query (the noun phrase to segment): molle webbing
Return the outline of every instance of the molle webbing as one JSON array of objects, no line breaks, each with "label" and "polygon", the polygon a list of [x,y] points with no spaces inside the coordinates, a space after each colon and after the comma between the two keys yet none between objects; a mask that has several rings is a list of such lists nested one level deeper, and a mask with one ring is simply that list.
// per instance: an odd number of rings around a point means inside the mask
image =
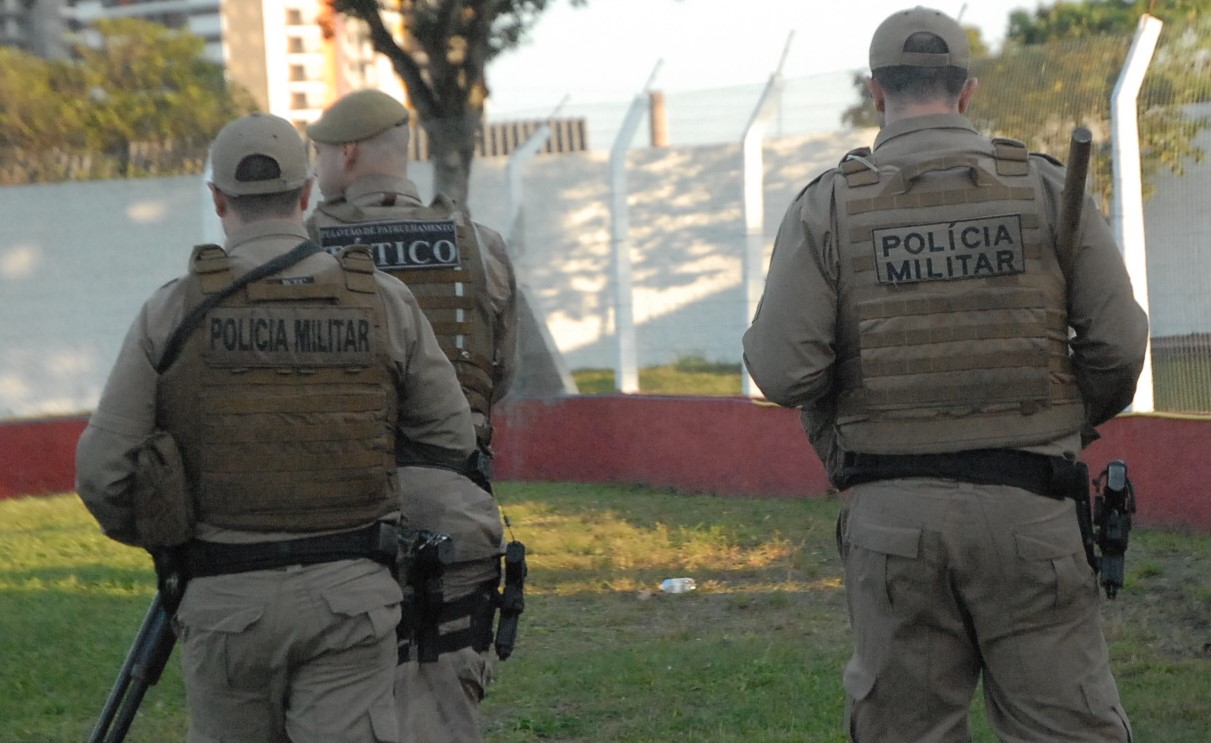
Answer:
[{"label": "molle webbing", "polygon": [[[490,413],[496,374],[494,366],[495,348],[495,321],[488,293],[484,258],[474,226],[456,210],[453,203],[439,196],[430,207],[373,206],[359,207],[345,202],[319,207],[322,215],[343,223],[369,224],[403,220],[454,220],[460,261],[458,267],[395,267],[383,269],[404,282],[411,290],[429,321],[440,346],[454,367],[460,384],[472,410],[480,415],[476,433],[481,446],[487,448],[491,439]],[[318,223],[321,229],[331,220],[322,220]]]},{"label": "molle webbing", "polygon": [[[272,278],[246,286],[211,310],[184,350],[178,363],[164,375],[160,391],[163,423],[180,441],[200,521],[216,526],[251,531],[323,531],[361,526],[398,508],[394,468],[394,434],[398,404],[387,350],[386,313],[374,281],[372,259],[359,249],[314,275],[288,280]],[[190,275],[186,301],[192,306],[221,282],[212,278],[230,274],[225,258],[204,252],[197,262],[208,270]]]},{"label": "molle webbing", "polygon": [[[994,140],[992,153],[957,153],[886,164],[867,151],[853,152],[842,162],[836,197],[844,299],[838,321],[838,420],[850,451],[885,452],[916,445],[922,451],[959,444],[981,425],[997,427],[985,444],[1010,446],[1075,429],[1079,399],[1068,357],[1065,282],[1043,228],[1041,186],[1022,145],[1010,140]],[[1029,418],[1046,409],[1045,422],[1035,426]]]}]

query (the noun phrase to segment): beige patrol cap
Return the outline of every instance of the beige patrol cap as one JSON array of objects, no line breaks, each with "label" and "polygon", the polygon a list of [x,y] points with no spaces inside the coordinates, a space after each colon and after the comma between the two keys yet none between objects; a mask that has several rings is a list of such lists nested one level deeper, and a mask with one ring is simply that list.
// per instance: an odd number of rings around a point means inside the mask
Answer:
[{"label": "beige patrol cap", "polygon": [[[940,11],[918,6],[917,7],[896,12],[882,22],[873,35],[870,47],[869,58],[871,70],[892,66],[941,67],[951,66],[968,69],[970,61],[970,49],[967,35],[958,22]],[[904,45],[911,35],[922,32],[935,34],[945,42],[950,52],[940,54],[905,52]]]},{"label": "beige patrol cap", "polygon": [[[308,159],[306,146],[293,126],[283,118],[263,113],[254,113],[229,122],[222,128],[211,145],[210,155],[213,186],[229,196],[240,196],[286,192],[302,187],[308,180]],[[280,171],[280,177],[262,180],[237,180],[237,172],[243,160],[254,155],[264,156],[276,162]]]},{"label": "beige patrol cap", "polygon": [[328,144],[341,144],[361,141],[376,135],[390,128],[406,124],[409,119],[409,112],[399,101],[384,92],[374,89],[364,89],[346,94],[325,110],[319,119],[308,127],[307,134],[313,141]]}]

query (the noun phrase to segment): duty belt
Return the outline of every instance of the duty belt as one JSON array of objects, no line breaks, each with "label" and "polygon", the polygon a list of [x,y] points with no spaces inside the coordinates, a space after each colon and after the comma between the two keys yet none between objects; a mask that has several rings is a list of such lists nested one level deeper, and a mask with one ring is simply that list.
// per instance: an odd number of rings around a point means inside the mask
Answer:
[{"label": "duty belt", "polygon": [[288,540],[245,544],[221,543],[193,540],[185,546],[185,558],[189,577],[205,577],[279,568],[291,565],[308,565],[347,559],[369,558],[394,569],[398,540],[398,530],[394,525],[381,522],[357,530]]},{"label": "duty belt", "polygon": [[840,484],[843,489],[859,484],[883,480],[921,477],[947,479],[975,484],[1011,486],[1047,497],[1061,499],[1087,487],[1085,470],[1079,463],[1062,458],[1018,450],[987,449],[947,453],[904,455],[882,455],[859,453],[846,453]]}]

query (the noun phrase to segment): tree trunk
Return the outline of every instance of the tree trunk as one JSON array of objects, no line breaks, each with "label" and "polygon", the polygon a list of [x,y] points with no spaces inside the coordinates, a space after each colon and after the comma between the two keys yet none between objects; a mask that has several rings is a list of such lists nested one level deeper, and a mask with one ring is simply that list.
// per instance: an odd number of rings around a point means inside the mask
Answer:
[{"label": "tree trunk", "polygon": [[475,150],[476,140],[481,124],[481,117],[475,114],[468,114],[461,117],[421,121],[429,139],[429,146],[434,168],[434,193],[443,193],[461,206],[466,207],[471,166]]}]

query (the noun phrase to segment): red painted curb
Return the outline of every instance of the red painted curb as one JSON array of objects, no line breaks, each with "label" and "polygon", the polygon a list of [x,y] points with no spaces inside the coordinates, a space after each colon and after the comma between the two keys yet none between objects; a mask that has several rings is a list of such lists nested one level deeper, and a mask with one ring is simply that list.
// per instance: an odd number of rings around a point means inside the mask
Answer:
[{"label": "red painted curb", "polygon": [[[828,492],[826,476],[800,428],[797,411],[768,406],[742,398],[703,398],[608,395],[505,401],[494,417],[497,478],[504,480],[626,483],[724,495],[774,497],[812,497]],[[1127,461],[1139,503],[1138,524],[1185,527],[1211,533],[1211,496],[1206,485],[1211,479],[1211,419],[1183,419],[1154,415],[1124,415],[1101,427],[1102,438],[1083,454],[1095,476],[1111,458]],[[0,498],[70,491],[74,489],[74,449],[86,417],[0,422]]]},{"label": "red painted curb", "polygon": [[18,496],[64,492],[74,490],[75,459],[75,444],[87,422],[87,417],[77,417],[0,422],[0,499]]}]

